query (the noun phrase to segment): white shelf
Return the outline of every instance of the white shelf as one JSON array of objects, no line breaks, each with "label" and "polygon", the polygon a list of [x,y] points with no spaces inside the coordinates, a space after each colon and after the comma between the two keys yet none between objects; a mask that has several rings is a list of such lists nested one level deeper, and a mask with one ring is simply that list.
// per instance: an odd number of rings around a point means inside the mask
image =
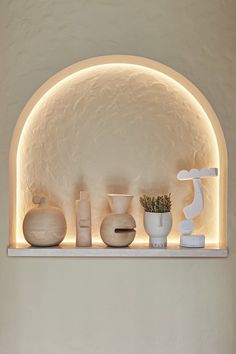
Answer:
[{"label": "white shelf", "polygon": [[183,248],[176,244],[170,244],[166,249],[159,249],[149,248],[148,244],[140,243],[126,248],[115,248],[107,247],[102,244],[97,244],[91,247],[82,248],[78,248],[73,244],[63,244],[57,247],[33,247],[25,245],[8,246],[8,256],[19,257],[106,257],[117,257],[121,258],[125,257],[150,258],[166,258],[175,257],[179,258],[194,257],[204,258],[209,257],[228,257],[228,248],[220,248],[216,245],[208,245],[204,248]]}]

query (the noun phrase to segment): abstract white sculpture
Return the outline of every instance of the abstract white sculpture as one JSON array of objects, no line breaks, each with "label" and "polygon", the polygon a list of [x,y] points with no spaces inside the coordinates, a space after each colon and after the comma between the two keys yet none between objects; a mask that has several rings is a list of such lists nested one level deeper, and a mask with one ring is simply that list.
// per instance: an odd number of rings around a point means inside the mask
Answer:
[{"label": "abstract white sculpture", "polygon": [[187,205],[183,210],[186,219],[180,223],[179,228],[181,233],[180,240],[180,245],[184,247],[205,247],[205,235],[191,235],[194,227],[194,223],[192,219],[196,217],[200,214],[204,207],[204,200],[201,182],[201,178],[213,177],[218,176],[218,168],[205,168],[200,170],[194,169],[189,170],[191,171],[182,170],[178,173],[177,178],[179,180],[192,180],[194,188],[194,198],[191,204]]}]

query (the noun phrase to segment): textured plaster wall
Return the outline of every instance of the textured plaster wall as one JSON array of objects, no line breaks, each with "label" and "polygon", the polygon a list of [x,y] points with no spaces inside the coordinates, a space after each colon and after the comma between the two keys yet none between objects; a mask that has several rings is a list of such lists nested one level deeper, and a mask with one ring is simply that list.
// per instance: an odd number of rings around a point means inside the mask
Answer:
[{"label": "textured plaster wall", "polygon": [[[236,30],[235,19],[236,5],[235,1],[210,0],[205,2],[185,0],[178,2],[174,0],[148,1],[33,1],[13,0],[0,2],[0,36],[1,40],[0,93],[1,130],[0,151],[1,166],[0,183],[1,198],[0,285],[1,294],[0,311],[0,354],[6,354],[75,353],[104,354],[163,353],[168,354],[197,353],[236,354],[236,312],[235,301],[236,295],[235,274],[236,270],[235,213],[236,198],[235,185],[236,181],[235,156],[236,147],[235,92],[236,59],[235,38]],[[114,53],[146,56],[164,63],[185,75],[199,87],[211,102],[220,119],[228,145],[229,157],[229,241],[230,255],[228,259],[121,259],[100,260],[92,259],[15,259],[6,257],[6,248],[8,241],[8,155],[11,137],[15,123],[26,101],[43,82],[59,70],[83,58]]]},{"label": "textured plaster wall", "polygon": [[[215,134],[208,118],[202,108],[182,86],[167,76],[149,69],[135,65],[119,64],[112,64],[88,69],[65,79],[46,94],[34,109],[24,127],[18,152],[18,176],[19,185],[17,197],[17,239],[24,242],[22,231],[22,225],[25,214],[32,206],[32,194],[42,194],[47,196],[51,202],[55,203],[63,208],[67,222],[67,232],[66,241],[75,241],[75,199],[79,197],[79,189],[88,189],[91,195],[93,240],[101,240],[99,234],[100,223],[109,211],[106,193],[128,193],[134,195],[130,210],[136,221],[137,240],[149,241],[143,227],[143,209],[139,202],[139,196],[144,192],[150,194],[171,193],[173,201],[173,226],[169,241],[178,240],[179,234],[178,225],[183,218],[182,210],[184,206],[191,202],[193,194],[192,182],[181,182],[175,177],[180,169],[202,168],[206,166],[219,167],[219,157]],[[219,178],[203,180],[205,199],[205,210],[196,221],[195,233],[205,233],[208,241],[219,242],[218,204]]]}]

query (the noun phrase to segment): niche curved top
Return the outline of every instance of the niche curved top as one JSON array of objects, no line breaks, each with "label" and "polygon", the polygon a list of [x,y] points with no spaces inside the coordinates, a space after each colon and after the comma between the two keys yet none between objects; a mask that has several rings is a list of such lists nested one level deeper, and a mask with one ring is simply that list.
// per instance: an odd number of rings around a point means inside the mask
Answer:
[{"label": "niche curved top", "polygon": [[[205,182],[206,196],[206,208],[197,221],[197,231],[206,233],[207,242],[217,242],[226,245],[226,211],[227,155],[224,137],[217,117],[206,99],[196,87],[180,74],[157,62],[149,59],[131,56],[105,56],[82,61],[63,70],[48,80],[29,100],[19,118],[13,135],[10,154],[10,219],[11,243],[23,241],[21,226],[24,215],[31,205],[31,192],[45,193],[64,208],[69,230],[66,241],[71,241],[74,233],[74,221],[73,204],[80,188],[89,188],[93,204],[93,233],[98,236],[101,219],[108,210],[104,197],[107,192],[127,192],[138,195],[143,192],[152,193],[171,191],[174,198],[174,224],[172,240],[176,241],[178,234],[177,226],[181,216],[182,208],[191,195],[191,185],[176,181],[176,173],[183,168],[219,167],[219,178]],[[141,217],[142,211],[136,198],[131,209],[137,221],[138,240],[142,240],[144,236]]]}]

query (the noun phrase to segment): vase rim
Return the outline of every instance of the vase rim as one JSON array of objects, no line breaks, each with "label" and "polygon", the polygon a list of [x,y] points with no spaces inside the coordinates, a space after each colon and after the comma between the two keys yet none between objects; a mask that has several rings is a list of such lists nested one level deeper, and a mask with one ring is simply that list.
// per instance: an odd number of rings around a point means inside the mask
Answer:
[{"label": "vase rim", "polygon": [[107,194],[107,196],[112,197],[117,197],[115,196],[120,197],[133,197],[133,195],[125,194],[121,194],[117,193],[119,194]]},{"label": "vase rim", "polygon": [[145,211],[145,213],[154,214],[164,214],[171,213],[171,211],[165,212],[149,212]]}]

